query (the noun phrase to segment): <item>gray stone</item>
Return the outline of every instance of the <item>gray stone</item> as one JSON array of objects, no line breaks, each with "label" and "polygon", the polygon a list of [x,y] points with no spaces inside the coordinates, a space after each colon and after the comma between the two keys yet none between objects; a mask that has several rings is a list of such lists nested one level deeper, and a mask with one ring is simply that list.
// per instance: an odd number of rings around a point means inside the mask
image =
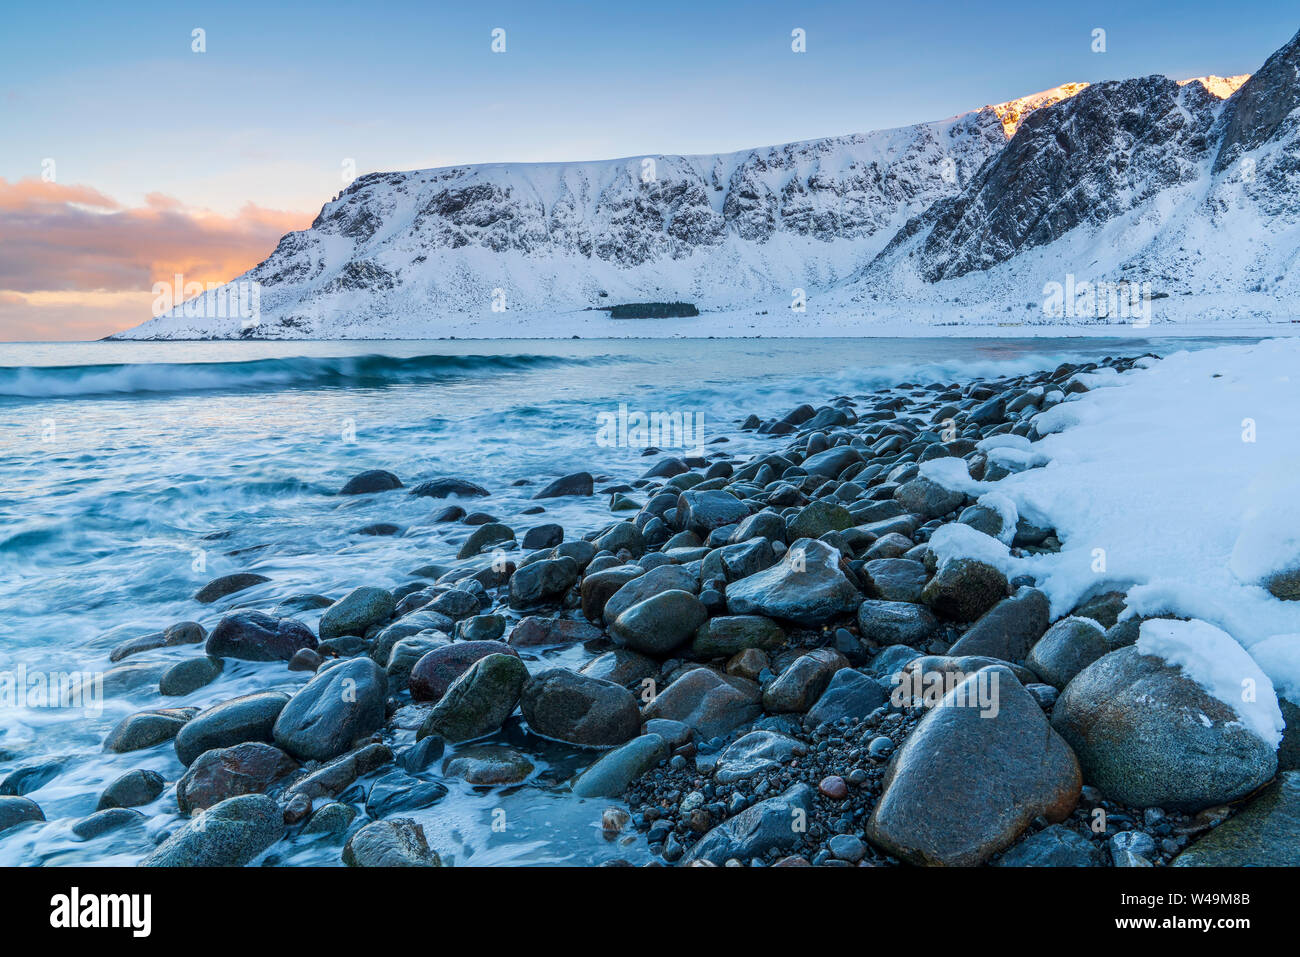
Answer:
[{"label": "gray stone", "polygon": [[1071,617],[1056,622],[1033,647],[1026,659],[1026,666],[1045,682],[1063,690],[1078,672],[1108,652],[1104,629],[1091,618]]},{"label": "gray stone", "polygon": [[355,589],[326,609],[319,622],[318,631],[322,640],[348,635],[364,635],[368,627],[388,621],[394,613],[395,603],[391,592],[381,588],[364,586]]},{"label": "gray stone", "polygon": [[868,821],[866,835],[871,842],[894,856],[917,865],[975,866],[1012,844],[1038,816],[1056,824],[1066,818],[1078,803],[1081,785],[1079,765],[1066,742],[1052,730],[1040,708],[1007,668],[995,666],[970,675],[946,695],[941,704],[928,712],[891,760],[885,772],[883,793]]},{"label": "gray stone", "polygon": [[796,825],[812,813],[814,792],[807,784],[798,783],[780,795],[755,804],[707,832],[683,857],[684,865],[703,860],[720,867],[729,859],[734,858],[744,861],[767,855],[770,851],[793,851],[803,844],[805,832]]},{"label": "gray stone", "polygon": [[639,735],[641,722],[635,697],[622,686],[564,669],[556,668],[534,675],[525,683],[520,700],[521,711],[531,731],[544,737],[583,747],[599,748],[614,747]]},{"label": "gray stone", "polygon": [[453,682],[431,711],[418,732],[419,739],[434,733],[452,743],[481,737],[496,731],[515,710],[528,677],[527,668],[517,655],[494,653],[478,659]]},{"label": "gray stone", "polygon": [[792,544],[781,561],[777,565],[731,584],[727,590],[727,609],[731,615],[757,614],[813,627],[855,610],[862,600],[862,596],[840,568],[840,552],[828,545],[817,540],[801,539]]},{"label": "gray stone", "polygon": [[1081,671],[1062,692],[1053,711],[1052,724],[1077,753],[1087,779],[1112,799],[1135,807],[1159,807],[1166,810],[1193,811],[1237,800],[1271,780],[1277,768],[1276,750],[1245,727],[1234,709],[1212,695],[1176,667],[1131,646],[1108,653]]},{"label": "gray stone", "polygon": [[788,736],[770,731],[759,730],[747,733],[728,746],[719,756],[715,768],[715,780],[721,784],[730,784],[776,768],[807,752],[807,747],[801,742]]},{"label": "gray stone", "polygon": [[1002,572],[988,564],[972,558],[950,558],[941,566],[922,592],[921,598],[940,617],[960,622],[973,621],[985,613],[1006,596],[1008,583]]},{"label": "gray stone", "polygon": [[762,699],[764,708],[768,713],[802,713],[808,711],[827,688],[836,672],[848,666],[847,658],[832,648],[822,647],[798,657],[785,668],[764,690]]},{"label": "gray stone", "polygon": [[686,591],[670,590],[659,593],[636,604],[621,613],[609,628],[610,637],[617,644],[648,655],[664,656],[691,637],[708,617],[708,611],[698,598]]},{"label": "gray stone", "polygon": [[645,733],[606,753],[577,777],[572,784],[573,793],[580,797],[620,797],[634,781],[666,759],[669,754],[669,745],[659,734]]},{"label": "gray stone", "polygon": [[759,715],[761,694],[756,683],[741,678],[722,676],[707,668],[695,668],[678,677],[642,709],[642,718],[647,721],[659,718],[666,718],[686,724],[707,741],[725,734],[756,719]]},{"label": "gray stone", "polygon": [[343,864],[353,867],[441,867],[441,861],[438,854],[429,847],[422,826],[407,817],[371,822],[356,832],[348,841],[342,853]]},{"label": "gray stone", "polygon": [[950,655],[982,655],[1009,661],[1023,662],[1033,645],[1044,635],[1050,625],[1050,604],[1044,592],[1031,588],[1022,588],[1012,597],[1002,599],[980,617],[950,649]]},{"label": "gray stone", "polygon": [[877,644],[922,646],[938,632],[939,622],[935,615],[925,606],[903,602],[869,599],[863,601],[858,609],[857,617],[860,633],[863,639]]},{"label": "gray stone", "polygon": [[282,812],[274,800],[262,794],[249,794],[231,798],[205,811],[182,826],[142,862],[142,866],[177,867],[233,867],[246,865],[280,839],[284,831]]},{"label": "gray stone", "polygon": [[1237,813],[1191,845],[1174,859],[1173,866],[1266,867],[1300,867],[1300,771],[1287,771],[1280,774],[1272,784]]},{"label": "gray stone", "polygon": [[208,656],[202,656],[181,661],[169,668],[160,678],[159,691],[162,696],[183,696],[209,684],[221,674],[223,669],[222,659]]},{"label": "gray stone", "polygon": [[349,751],[356,740],[377,730],[385,722],[386,675],[372,659],[361,657],[348,660],[319,672],[297,692],[280,713],[273,728],[274,743],[298,759],[327,761]]},{"label": "gray stone", "polygon": [[292,618],[279,618],[257,611],[238,611],[224,616],[208,637],[205,650],[209,656],[257,661],[287,661],[301,648],[317,648],[317,639],[306,625]]},{"label": "gray stone", "polygon": [[275,721],[289,700],[289,696],[281,692],[260,692],[230,699],[203,710],[184,726],[175,737],[175,749],[182,764],[188,765],[204,751],[231,746],[248,741],[270,742]]},{"label": "gray stone", "polygon": [[805,729],[811,730],[822,724],[832,724],[844,718],[864,718],[878,708],[886,704],[888,697],[880,683],[850,668],[843,668],[835,672],[827,688],[807,712],[803,722]]},{"label": "gray stone", "polygon": [[993,865],[1002,867],[1091,867],[1100,866],[1100,852],[1089,839],[1062,825],[1054,824],[1029,836],[1005,852]]}]

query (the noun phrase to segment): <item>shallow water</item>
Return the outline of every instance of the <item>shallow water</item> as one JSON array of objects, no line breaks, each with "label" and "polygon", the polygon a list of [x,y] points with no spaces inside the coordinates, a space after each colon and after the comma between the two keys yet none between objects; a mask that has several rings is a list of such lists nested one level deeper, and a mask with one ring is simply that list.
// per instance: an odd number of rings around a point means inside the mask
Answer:
[{"label": "shallow water", "polygon": [[[343,498],[332,495],[349,477],[369,467],[393,470],[407,485],[446,474],[479,482],[493,495],[461,504],[493,514],[519,531],[544,522],[560,522],[571,538],[610,521],[604,498],[546,500],[544,515],[520,515],[539,485],[582,468],[612,482],[634,479],[648,467],[640,449],[612,446],[601,438],[601,413],[668,412],[702,417],[704,439],[729,434],[731,442],[713,447],[736,455],[780,446],[782,441],[733,431],[746,414],[783,415],[793,406],[910,382],[949,382],[1050,368],[1063,361],[1213,346],[1223,339],[932,339],[868,340],[661,340],[0,344],[0,677],[105,670],[114,645],[181,620],[197,620],[210,629],[232,603],[268,609],[287,596],[312,592],[338,597],[359,584],[398,586],[422,563],[451,563],[469,528],[429,521],[448,502],[393,493]],[[172,785],[148,808],[148,825],[81,843],[68,827],[93,811],[102,788],[130,768],[151,768],[173,783],[184,771],[169,744],[121,756],[101,752],[104,737],[126,714],[157,706],[203,706],[254,690],[298,688],[309,675],[287,672],[282,663],[228,662],[222,678],[185,698],[160,699],[155,681],[104,700],[102,709],[53,708],[22,700],[0,702],[0,778],[19,768],[62,761],[51,780],[29,794],[49,820],[0,834],[0,864],[135,863],[178,822]],[[611,801],[577,801],[558,786],[592,756],[550,746],[524,786],[488,791],[448,778],[449,798],[412,816],[424,823],[431,845],[460,864],[587,863],[611,857],[644,860],[644,843],[610,844],[599,835],[600,813]],[[245,569],[273,579],[215,606],[198,605],[192,594],[211,578]],[[321,842],[273,847],[268,863],[338,863],[338,844]],[[579,664],[584,653],[574,648],[539,653],[529,668]],[[171,663],[199,652],[193,645],[134,655],[127,661]],[[402,527],[397,537],[358,536],[355,530],[380,521]],[[506,830],[492,830],[495,810],[505,810]],[[517,727],[500,740],[525,740]],[[320,613],[298,615],[313,628]]]}]

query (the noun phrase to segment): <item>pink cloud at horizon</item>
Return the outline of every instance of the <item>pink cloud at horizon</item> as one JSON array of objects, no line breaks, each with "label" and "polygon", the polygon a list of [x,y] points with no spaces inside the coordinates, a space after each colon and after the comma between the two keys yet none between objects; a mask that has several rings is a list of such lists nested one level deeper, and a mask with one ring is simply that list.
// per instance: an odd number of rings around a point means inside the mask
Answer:
[{"label": "pink cloud at horizon", "polygon": [[232,216],[187,206],[179,199],[160,193],[148,193],[143,206],[127,207],[91,186],[65,185],[30,177],[13,182],[0,178],[0,340],[44,340],[98,338],[149,319],[153,284],[181,274],[186,282],[222,282],[236,277],[266,257],[285,233],[309,226],[314,213],[269,209],[249,203]]}]

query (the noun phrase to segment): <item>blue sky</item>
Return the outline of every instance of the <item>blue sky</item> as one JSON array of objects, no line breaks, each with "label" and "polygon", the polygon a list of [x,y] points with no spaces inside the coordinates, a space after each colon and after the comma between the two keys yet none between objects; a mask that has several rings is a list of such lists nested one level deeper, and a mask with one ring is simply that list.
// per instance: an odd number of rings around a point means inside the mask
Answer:
[{"label": "blue sky", "polygon": [[[1295,1],[1224,4],[1195,0],[1074,4],[945,2],[859,3],[342,3],[326,1],[281,8],[268,2],[10,5],[0,46],[0,178],[40,176],[42,159],[55,158],[60,182],[91,185],[127,205],[155,192],[231,215],[248,202],[273,209],[313,210],[340,189],[342,161],[353,158],[359,172],[487,161],[542,161],[672,152],[713,152],[940,118],[1073,80],[1093,81],[1154,73],[1182,76],[1250,72],[1300,28]],[[191,53],[191,29],[206,29],[207,53]],[[791,53],[790,31],[807,30],[807,53]],[[1091,30],[1106,29],[1107,53],[1091,53]],[[491,29],[506,29],[505,54],[490,52]]]}]

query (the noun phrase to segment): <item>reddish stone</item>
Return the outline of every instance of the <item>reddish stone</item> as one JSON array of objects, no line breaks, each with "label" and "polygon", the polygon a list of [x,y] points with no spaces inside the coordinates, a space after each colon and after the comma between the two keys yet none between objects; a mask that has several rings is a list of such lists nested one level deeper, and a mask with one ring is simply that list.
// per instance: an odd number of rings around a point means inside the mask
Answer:
[{"label": "reddish stone", "polygon": [[837,775],[833,775],[825,778],[819,783],[819,790],[825,796],[834,800],[842,800],[848,796],[848,788],[846,783],[843,778]]},{"label": "reddish stone", "polygon": [[479,660],[492,654],[506,654],[519,658],[518,652],[503,641],[463,641],[449,644],[433,649],[418,660],[411,670],[409,688],[413,699],[419,701],[437,701],[441,699],[451,684]]}]

